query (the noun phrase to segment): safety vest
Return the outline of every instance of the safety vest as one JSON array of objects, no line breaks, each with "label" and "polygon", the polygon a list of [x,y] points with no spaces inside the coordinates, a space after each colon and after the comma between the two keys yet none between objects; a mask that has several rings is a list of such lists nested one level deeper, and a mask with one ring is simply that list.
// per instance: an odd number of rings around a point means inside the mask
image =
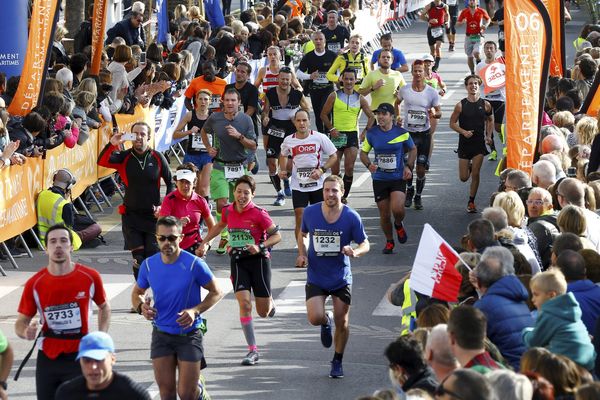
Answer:
[{"label": "safety vest", "polygon": [[579,37],[573,41],[573,46],[574,46],[576,51],[578,51],[582,50],[581,46],[585,41],[586,43],[586,39]]},{"label": "safety vest", "polygon": [[[43,190],[38,196],[36,209],[37,207],[38,228],[41,242],[45,245],[45,239],[48,229],[52,226],[58,224],[64,224],[62,213],[64,206],[68,203],[63,196],[50,190]],[[78,250],[82,245],[82,241],[78,234],[70,228],[73,238],[72,243],[74,250]]]},{"label": "safety vest", "polygon": [[417,298],[415,293],[410,287],[409,283],[411,279],[406,279],[403,285],[403,291],[404,299],[402,305],[401,335],[405,335],[411,333],[411,322],[416,320],[417,316],[416,311]]},{"label": "safety vest", "polygon": [[347,52],[342,54],[343,59],[345,63],[344,67],[340,69],[340,73],[344,71],[347,67],[355,69],[357,76],[357,85],[363,82],[362,81],[369,71],[367,64],[367,61],[363,53],[359,53],[351,58],[351,52]]}]

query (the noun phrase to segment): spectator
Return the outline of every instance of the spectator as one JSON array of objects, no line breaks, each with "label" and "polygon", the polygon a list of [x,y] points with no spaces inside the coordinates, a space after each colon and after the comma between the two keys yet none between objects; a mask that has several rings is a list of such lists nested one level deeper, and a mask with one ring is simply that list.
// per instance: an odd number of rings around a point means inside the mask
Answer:
[{"label": "spectator", "polygon": [[61,24],[57,24],[55,30],[54,34],[54,38],[51,53],[50,66],[57,64],[69,65],[69,57],[65,48],[62,42],[68,32],[68,30]]},{"label": "spectator", "polygon": [[600,216],[592,211],[585,208],[585,193],[583,183],[573,178],[566,178],[558,184],[557,194],[559,203],[562,208],[569,204],[577,206],[582,208],[586,217],[587,230],[585,235],[592,243],[595,247],[595,250],[600,252]]},{"label": "spectator", "polygon": [[594,382],[578,387],[576,391],[575,400],[596,400],[600,398],[600,382]]},{"label": "spectator", "polygon": [[479,298],[475,288],[469,279],[469,272],[476,267],[480,260],[482,254],[476,253],[462,252],[464,253],[460,253],[460,258],[455,267],[462,277],[458,298],[460,304],[465,304],[472,305]]},{"label": "spectator", "polygon": [[525,376],[509,370],[496,370],[490,372],[486,375],[496,395],[496,399],[511,400],[531,400],[533,396],[533,387],[531,381]]},{"label": "spectator", "polygon": [[[559,230],[557,220],[557,215],[553,208],[551,194],[546,190],[540,187],[534,187],[529,194],[527,202],[527,206],[529,217],[527,226],[532,231],[536,238],[542,263],[542,269],[547,269],[551,262],[552,246],[555,236],[559,235]],[[546,161],[542,162],[553,165]]]},{"label": "spectator", "polygon": [[69,61],[69,67],[73,74],[73,81],[72,86],[77,87],[83,78],[84,73],[87,69],[89,60],[87,56],[83,53],[76,53],[72,55]]},{"label": "spectator", "polygon": [[557,217],[557,222],[561,233],[572,233],[579,236],[584,249],[590,249],[595,250],[595,246],[585,237],[587,226],[586,218],[583,209],[579,207],[571,205],[566,205],[559,213]]},{"label": "spectator", "polygon": [[598,132],[598,123],[597,119],[592,117],[584,116],[579,120],[575,126],[574,133],[576,137],[576,144],[585,145],[591,146],[594,138]]},{"label": "spectator", "polygon": [[578,372],[577,367],[574,362],[567,357],[548,352],[541,355],[537,365],[535,367],[535,371],[550,382],[554,389],[555,400],[574,400],[574,395],[577,389],[581,384],[581,377]]},{"label": "spectator", "polygon": [[498,246],[499,244],[495,237],[495,230],[493,225],[489,220],[483,219],[477,219],[468,224],[468,233],[466,239],[466,246],[469,251],[473,252],[482,253],[487,247],[494,246]]},{"label": "spectator", "polygon": [[138,76],[142,70],[141,65],[129,72],[126,71],[125,65],[131,60],[132,56],[131,48],[126,45],[119,45],[115,50],[113,60],[109,65],[107,69],[112,73],[112,89],[108,96],[114,104],[118,98],[118,92],[122,91],[126,92],[129,88],[130,82]]},{"label": "spectator", "polygon": [[487,378],[481,374],[475,371],[467,369],[457,369],[443,382],[441,382],[435,392],[436,398],[444,398],[447,394],[451,399],[472,400],[494,400],[495,398],[493,390]]},{"label": "spectator", "polygon": [[600,254],[593,250],[584,250],[582,249],[578,251],[584,259],[586,271],[586,275],[589,280],[596,284],[600,282]]},{"label": "spectator", "polygon": [[555,237],[555,238],[552,250],[551,263],[552,266],[556,266],[557,257],[561,255],[563,251],[568,249],[573,250],[578,252],[584,249],[580,239],[577,235],[570,233],[563,233]]},{"label": "spectator", "polygon": [[88,119],[87,115],[96,103],[96,97],[93,92],[82,91],[77,93],[75,100],[75,107],[72,113],[74,119],[77,123],[79,127],[79,132],[77,144],[82,146],[89,137],[89,130],[90,128],[87,123]]},{"label": "spectator", "polygon": [[9,131],[10,140],[19,142],[18,152],[28,157],[37,157],[42,155],[42,150],[39,146],[35,145],[35,138],[46,129],[46,122],[42,116],[36,112],[32,111],[26,115],[21,124],[14,129],[10,130]]},{"label": "spectator", "polygon": [[423,358],[422,349],[417,341],[406,336],[403,336],[388,345],[385,351],[385,355],[389,363],[390,373],[390,377],[394,379],[394,384],[400,384],[403,392],[415,388],[422,389],[433,395],[437,386],[437,382],[433,370],[428,366]]},{"label": "spectator", "polygon": [[144,19],[143,14],[137,11],[132,11],[129,17],[118,22],[111,28],[107,32],[107,38],[105,41],[106,46],[114,40],[115,37],[120,37],[124,39],[126,45],[132,46],[133,45],[138,45],[143,49],[145,49],[145,39],[142,27],[143,19]]},{"label": "spectator", "polygon": [[510,172],[507,177],[505,185],[505,191],[518,191],[522,189],[531,187],[531,180],[528,175],[524,172],[518,169]]},{"label": "spectator", "polygon": [[533,185],[539,188],[547,189],[556,182],[556,169],[554,165],[550,161],[544,160],[540,160],[534,164],[532,170],[532,178],[531,178]]},{"label": "spectator", "polygon": [[532,385],[533,393],[532,400],[554,400],[554,389],[552,384],[548,380],[541,376],[537,373],[533,372],[522,372],[530,381]]},{"label": "spectator", "polygon": [[419,312],[417,320],[417,327],[422,328],[431,328],[439,324],[443,324],[447,323],[449,316],[449,309],[446,305],[438,303],[434,303],[429,305]]},{"label": "spectator", "polygon": [[453,371],[460,367],[458,362],[452,351],[449,338],[446,324],[440,324],[433,327],[427,339],[424,353],[427,364],[432,368],[438,381],[442,381]]},{"label": "spectator", "polygon": [[63,94],[67,100],[72,101],[73,99],[71,93],[73,86],[73,79],[74,79],[72,71],[66,67],[59,70],[56,74],[56,79],[62,83],[63,89],[57,91]]}]

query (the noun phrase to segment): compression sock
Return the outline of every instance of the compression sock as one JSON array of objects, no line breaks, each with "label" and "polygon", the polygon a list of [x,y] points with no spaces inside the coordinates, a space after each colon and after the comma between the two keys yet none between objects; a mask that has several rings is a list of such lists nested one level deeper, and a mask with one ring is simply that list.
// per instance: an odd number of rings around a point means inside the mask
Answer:
[{"label": "compression sock", "polygon": [[416,195],[420,197],[424,188],[426,178],[425,177],[419,178],[421,177],[417,177],[416,184]]},{"label": "compression sock", "polygon": [[270,179],[275,189],[278,194],[280,193],[282,189],[281,185],[281,181],[280,177],[276,174],[274,175],[270,175]]},{"label": "compression sock", "polygon": [[353,181],[353,177],[354,176],[345,174],[343,177],[344,188],[344,192],[343,197],[346,198],[348,197]]},{"label": "compression sock", "polygon": [[412,188],[413,186],[413,178],[412,175],[410,179],[406,180],[406,184],[407,188]]},{"label": "compression sock", "polygon": [[339,361],[341,362],[343,358],[343,353],[334,352],[334,355],[333,360],[335,361]]},{"label": "compression sock", "polygon": [[439,68],[440,60],[441,62],[441,57],[435,57],[435,61],[433,69],[435,72]]},{"label": "compression sock", "polygon": [[254,333],[252,315],[247,317],[240,317],[240,321],[245,338],[247,342],[249,351],[256,351],[257,349]]},{"label": "compression sock", "polygon": [[470,196],[469,198],[469,202],[474,202],[475,198],[475,196]]}]

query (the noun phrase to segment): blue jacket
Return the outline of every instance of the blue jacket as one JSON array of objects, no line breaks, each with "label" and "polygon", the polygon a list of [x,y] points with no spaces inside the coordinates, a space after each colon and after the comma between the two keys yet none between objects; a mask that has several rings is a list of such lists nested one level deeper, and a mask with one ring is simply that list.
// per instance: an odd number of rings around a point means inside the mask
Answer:
[{"label": "blue jacket", "polygon": [[589,370],[593,370],[596,354],[586,328],[581,319],[581,310],[573,294],[567,293],[546,301],[541,308],[534,328],[524,329],[522,334],[523,340],[527,347],[545,347],[553,353],[564,355]]},{"label": "blue jacket", "polygon": [[593,335],[596,322],[600,314],[600,286],[598,286],[591,281],[586,279],[587,280],[579,280],[568,283],[567,288],[567,292],[572,292],[576,300],[579,304],[582,314],[581,318],[589,334]]},{"label": "blue jacket", "polygon": [[493,283],[483,297],[475,303],[474,307],[479,309],[487,316],[487,336],[498,348],[502,355],[512,367],[518,370],[520,359],[526,348],[520,335],[524,328],[533,326],[534,322],[526,302],[528,298],[528,292],[516,275],[508,275]]}]

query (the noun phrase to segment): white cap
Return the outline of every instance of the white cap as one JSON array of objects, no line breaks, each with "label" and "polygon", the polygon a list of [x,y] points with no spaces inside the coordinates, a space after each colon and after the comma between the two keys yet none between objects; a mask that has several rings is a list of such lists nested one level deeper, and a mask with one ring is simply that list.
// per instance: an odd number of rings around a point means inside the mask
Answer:
[{"label": "white cap", "polygon": [[434,62],[434,59],[432,55],[430,54],[427,54],[423,55],[420,59],[420,60],[425,61],[429,61]]},{"label": "white cap", "polygon": [[191,183],[194,183],[197,174],[192,171],[187,169],[182,169],[184,170],[177,170],[175,174],[176,180],[186,180]]}]

